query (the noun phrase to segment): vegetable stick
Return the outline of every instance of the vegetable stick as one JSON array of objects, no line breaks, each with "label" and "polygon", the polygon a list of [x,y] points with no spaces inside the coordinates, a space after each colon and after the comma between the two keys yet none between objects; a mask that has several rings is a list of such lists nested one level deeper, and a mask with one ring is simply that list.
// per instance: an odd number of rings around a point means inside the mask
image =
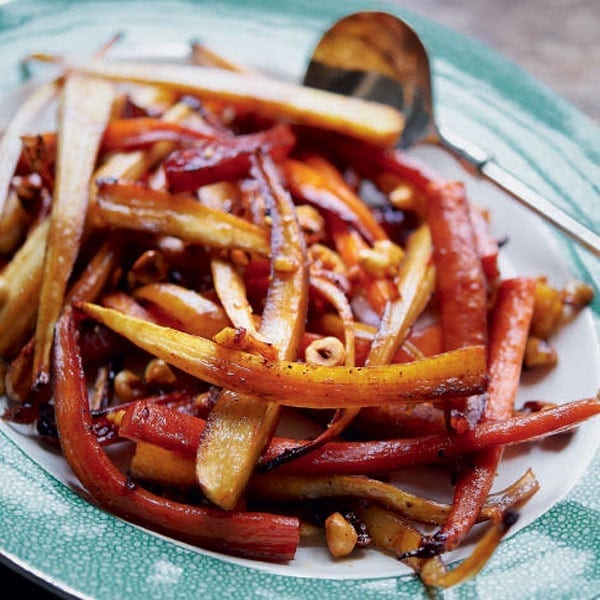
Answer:
[{"label": "vegetable stick", "polygon": [[95,301],[104,287],[110,275],[120,259],[122,251],[121,242],[118,238],[111,238],[102,243],[74,284],[72,285],[67,294],[67,302]]},{"label": "vegetable stick", "polygon": [[[410,493],[389,483],[363,476],[332,475],[328,476],[306,476],[279,474],[255,474],[250,482],[249,496],[269,501],[285,503],[298,500],[331,497],[349,498],[353,497],[362,502],[373,502],[389,509],[407,518],[422,523],[443,524],[451,509],[450,505],[427,499]],[[528,501],[539,489],[541,485],[530,468],[520,478],[504,489],[488,496],[477,518],[477,522],[495,518],[506,510],[518,508]]]},{"label": "vegetable stick", "polygon": [[4,211],[0,217],[0,254],[7,256],[11,256],[23,241],[27,234],[31,222],[31,218],[25,210],[17,193],[13,190],[8,195],[4,209]]},{"label": "vegetable stick", "polygon": [[317,172],[328,182],[328,186],[353,209],[357,212],[363,225],[371,231],[371,241],[386,240],[390,237],[385,230],[377,220],[370,206],[362,200],[359,194],[359,190],[352,186],[344,177],[343,173],[331,162],[322,155],[314,153],[305,152],[302,156],[303,162]]},{"label": "vegetable stick", "polygon": [[470,216],[473,228],[477,250],[489,286],[493,286],[500,277],[500,272],[498,262],[499,245],[497,240],[493,237],[488,220],[481,210],[474,206],[470,206]]},{"label": "vegetable stick", "polygon": [[[499,422],[489,421],[463,433],[443,433],[407,438],[361,441],[331,441],[310,454],[281,467],[279,474],[283,473],[300,475],[371,474],[394,471],[404,467],[422,464],[441,464],[462,454],[496,446],[507,446],[530,442],[571,430],[579,424],[600,414],[600,398],[591,398],[574,401],[535,413],[523,413]],[[185,459],[193,460],[196,454],[199,438],[205,423],[202,419],[157,406],[141,402],[125,412],[120,424],[120,434],[135,441],[145,441],[176,452]],[[287,448],[296,446],[299,441],[275,436],[262,459],[267,461]]]},{"label": "vegetable stick", "polygon": [[13,357],[35,326],[36,315],[39,303],[39,293],[42,283],[43,266],[46,243],[50,227],[48,218],[31,232],[25,242],[17,251],[13,258],[2,273],[2,277],[7,286],[8,294],[0,309],[0,356],[7,358]]},{"label": "vegetable stick", "polygon": [[360,173],[365,177],[376,178],[384,174],[391,174],[406,181],[421,192],[427,192],[429,186],[442,182],[440,175],[431,167],[419,159],[409,155],[404,151],[391,146],[385,147],[378,147],[370,143],[357,140],[351,143],[342,136],[334,136],[330,135],[325,138],[320,131],[316,137],[319,142],[330,148],[343,157]]},{"label": "vegetable stick", "polygon": [[[444,521],[450,509],[448,505],[417,496],[388,483],[365,477],[340,475],[325,477],[307,477],[270,473],[254,475],[249,485],[248,494],[250,499],[267,500],[271,502],[283,503],[302,500],[330,497],[356,498],[369,503],[373,502],[384,506],[410,519],[423,523],[436,524]],[[484,509],[482,513],[483,518],[489,518],[491,512]]]},{"label": "vegetable stick", "polygon": [[[310,441],[301,443],[294,448],[288,448],[285,452],[268,462],[262,462],[260,469],[264,472],[280,466],[285,462],[293,460],[314,450],[342,433],[360,412],[360,407],[345,409],[337,409],[324,431]],[[351,308],[345,295],[337,286],[326,279],[312,274],[310,278],[311,288],[316,290],[335,307],[343,323],[344,337],[344,357],[343,364],[348,367],[355,366],[355,345],[354,322]],[[305,361],[309,362],[305,352]]]},{"label": "vegetable stick", "polygon": [[[113,153],[96,169],[90,183],[89,200],[90,212],[93,212],[97,190],[97,181],[114,179],[135,180],[141,178],[153,165],[172,151],[174,143],[167,141],[159,141],[148,149]],[[189,116],[192,110],[186,103],[176,103],[163,113],[162,120],[166,123],[177,123]]]},{"label": "vegetable stick", "polygon": [[224,310],[235,327],[246,331],[251,335],[256,338],[260,337],[257,330],[253,310],[247,298],[243,277],[239,273],[231,263],[218,257],[213,256],[211,260],[211,271],[214,285]]},{"label": "vegetable stick", "polygon": [[370,241],[381,240],[387,240],[388,236],[376,220],[372,212],[364,202],[360,199],[356,195],[342,179],[333,179],[327,172],[327,175],[317,168],[304,162],[292,158],[288,158],[282,161],[282,169],[288,186],[292,195],[299,197],[308,202],[323,209],[335,212],[341,219],[351,224]]},{"label": "vegetable stick", "polygon": [[114,465],[94,436],[88,406],[88,394],[78,346],[76,328],[72,312],[68,309],[58,320],[55,347],[56,390],[55,397],[56,420],[65,458],[84,487],[101,506],[128,520],[196,545],[242,556],[284,562],[293,558],[299,539],[299,524],[297,519],[261,513],[225,512],[220,510],[180,503],[160,497],[135,485]]},{"label": "vegetable stick", "polygon": [[[300,474],[374,474],[392,471],[408,466],[440,463],[477,450],[499,446],[508,446],[533,441],[572,430],[577,424],[600,414],[600,398],[591,398],[574,401],[535,413],[514,416],[499,422],[491,421],[480,424],[474,429],[460,433],[426,435],[417,437],[356,442],[330,442],[309,455],[281,467],[281,472]],[[264,460],[269,460],[297,442],[276,438],[264,456]]]},{"label": "vegetable stick", "polygon": [[[500,284],[491,323],[489,358],[490,381],[484,419],[490,421],[501,421],[508,418],[512,413],[518,387],[529,328],[533,311],[535,284],[532,279],[518,278],[504,281]],[[474,524],[474,514],[483,503],[493,483],[503,452],[502,446],[494,446],[471,456],[468,464],[459,474],[454,493],[453,508],[444,525],[424,546],[424,553],[448,551],[456,547],[466,536]]]},{"label": "vegetable stick", "polygon": [[196,489],[197,483],[195,461],[191,459],[184,459],[176,452],[145,442],[137,442],[129,466],[130,475],[138,480],[149,482],[163,486],[168,486],[178,489]]},{"label": "vegetable stick", "polygon": [[270,249],[267,231],[240,218],[230,214],[204,206],[192,198],[184,196],[175,196],[163,191],[153,190],[138,184],[104,182],[98,182],[98,190],[92,218],[96,226],[130,229],[163,235],[174,236],[191,243],[207,245],[212,247],[230,249],[236,248],[269,256]]},{"label": "vegetable stick", "polygon": [[420,576],[424,584],[445,588],[454,586],[476,575],[485,565],[504,537],[517,520],[517,514],[508,510],[504,516],[491,526],[476,546],[472,553],[454,569],[447,571],[431,560],[426,561],[420,572]]},{"label": "vegetable stick", "polygon": [[259,150],[268,154],[275,160],[279,160],[290,152],[296,141],[291,129],[286,125],[279,124],[269,129],[253,133],[200,142],[188,148],[174,151],[164,162],[164,169],[169,189],[177,193],[193,191],[202,186],[223,181],[234,181],[242,178],[249,173],[252,162],[252,155]]},{"label": "vegetable stick", "polygon": [[104,132],[102,142],[102,150],[106,152],[135,150],[153,145],[158,142],[166,141],[182,143],[191,143],[199,140],[214,139],[217,133],[206,126],[202,128],[189,126],[161,119],[149,117],[136,117],[138,118],[117,119],[110,122]]},{"label": "vegetable stick", "polygon": [[360,419],[353,424],[352,433],[358,439],[387,439],[397,437],[407,437],[441,433],[445,432],[447,427],[444,410],[430,403],[421,403],[423,404],[385,406],[362,409]]},{"label": "vegetable stick", "polygon": [[210,338],[225,327],[230,326],[230,321],[222,308],[214,302],[194,291],[176,284],[165,282],[146,285],[138,288],[133,293],[133,297],[137,300],[150,304],[179,323],[182,330],[192,334]]},{"label": "vegetable stick", "polygon": [[20,158],[22,149],[21,136],[27,133],[33,122],[46,107],[53,101],[60,87],[60,81],[52,81],[36,87],[19,107],[7,126],[0,141],[0,155],[2,159],[0,163],[0,217],[2,216],[9,191],[11,181]]},{"label": "vegetable stick", "polygon": [[244,352],[224,348],[207,339],[197,337],[89,303],[79,305],[86,314],[127,338],[139,347],[192,375],[213,384],[237,391],[255,394],[266,400],[290,406],[328,408],[352,407],[384,404],[396,401],[414,402],[482,392],[487,386],[485,348],[478,346],[461,349],[405,364],[356,368],[318,366],[282,360],[274,363]]},{"label": "vegetable stick", "polygon": [[37,319],[34,359],[34,385],[46,385],[49,381],[49,362],[55,323],[63,304],[66,285],[78,253],[86,217],[89,181],[93,171],[103,131],[109,117],[114,95],[113,86],[104,81],[79,75],[71,75],[66,78],[62,93],[59,117],[59,128],[57,170],[47,247],[45,258],[39,308]]},{"label": "vegetable stick", "polygon": [[[237,504],[254,466],[270,439],[279,421],[280,407],[275,403],[263,401],[244,389],[233,390],[226,385],[209,416],[201,438],[196,459],[196,473],[199,484],[205,495],[218,506],[231,509]],[[304,325],[308,303],[308,275],[306,267],[306,249],[291,198],[281,185],[273,161],[260,154],[255,157],[255,172],[273,221],[271,239],[271,278],[259,331],[261,337],[269,341],[276,350],[279,359],[295,360]]]},{"label": "vegetable stick", "polygon": [[171,88],[183,93],[196,94],[204,98],[228,101],[253,110],[260,114],[278,119],[285,119],[302,124],[340,132],[381,145],[393,144],[398,138],[404,126],[404,119],[398,111],[388,106],[319,90],[287,83],[252,74],[236,73],[215,68],[194,66],[100,61],[91,61],[86,63],[68,65],[72,69],[82,71],[95,76],[109,78],[115,80],[154,84]]},{"label": "vegetable stick", "polygon": [[424,223],[412,234],[408,244],[407,253],[401,266],[401,270],[396,281],[399,297],[386,305],[378,330],[374,338],[365,365],[379,365],[388,363],[392,358],[397,348],[401,346],[415,320],[424,309],[429,299],[431,292],[431,287],[428,283],[433,281],[432,273],[429,269],[432,252],[432,245],[429,227]]},{"label": "vegetable stick", "polygon": [[[243,277],[232,262],[213,251],[210,265],[213,285],[225,312],[236,329],[244,330],[257,340],[260,336],[255,326],[257,326],[253,308],[248,300],[246,289]],[[229,197],[229,189],[227,184],[220,183],[203,187],[200,193],[202,201],[221,210],[224,209],[225,199]]]},{"label": "vegetable stick", "polygon": [[366,505],[357,502],[354,509],[357,515],[365,524],[369,531],[376,546],[398,558],[403,557],[403,561],[417,573],[421,572],[425,564],[432,562],[436,565],[429,568],[433,571],[443,570],[443,566],[438,556],[427,559],[415,558],[410,555],[413,550],[418,547],[422,537],[422,532],[406,519],[397,513],[374,504]]},{"label": "vegetable stick", "polygon": [[440,183],[430,185],[427,197],[427,215],[434,249],[433,253],[437,272],[436,295],[440,309],[444,349],[449,350],[464,346],[485,343],[487,335],[487,290],[485,278],[477,250],[468,204],[463,184],[459,183]]}]

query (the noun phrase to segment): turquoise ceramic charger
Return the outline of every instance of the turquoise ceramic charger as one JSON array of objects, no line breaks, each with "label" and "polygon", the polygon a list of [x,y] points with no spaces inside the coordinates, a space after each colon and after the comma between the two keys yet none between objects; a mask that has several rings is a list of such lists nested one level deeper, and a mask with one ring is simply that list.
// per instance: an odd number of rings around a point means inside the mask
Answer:
[{"label": "turquoise ceramic charger", "polygon": [[[14,93],[27,80],[19,60],[31,52],[40,51],[77,56],[89,55],[117,31],[125,33],[117,52],[134,56],[175,57],[196,37],[240,62],[293,81],[301,80],[308,57],[323,30],[341,16],[360,9],[388,10],[406,18],[421,35],[432,56],[437,114],[441,122],[492,151],[504,167],[597,232],[600,228],[600,131],[589,119],[509,61],[469,39],[401,9],[399,3],[350,0],[330,3],[314,0],[275,2],[173,0],[168,2],[114,1],[25,0],[0,6],[0,91],[5,98],[0,120],[6,122]],[[323,566],[316,549],[306,548],[295,566],[258,564],[192,548],[119,520],[89,503],[73,478],[60,465],[60,459],[5,423],[0,424],[0,555],[46,585],[76,597],[103,598],[359,598],[431,598],[418,580],[394,562]],[[598,421],[584,424],[567,445],[563,459],[553,450],[530,448],[510,455],[516,469],[529,462],[540,468],[547,494],[534,504],[517,532],[506,539],[477,578],[434,597],[464,599],[585,599],[597,596],[599,583],[600,521],[600,458],[597,453]],[[508,238],[505,272],[547,273],[560,283],[573,276],[596,284],[594,303],[557,342],[561,355],[560,372],[539,387],[537,381],[527,380],[525,388],[567,401],[599,390],[600,261],[496,190],[464,172],[439,149],[418,148],[414,153],[434,162],[442,172],[466,179],[469,191],[484,205],[489,205],[497,233]],[[44,76],[44,66],[35,66],[33,76]]]}]

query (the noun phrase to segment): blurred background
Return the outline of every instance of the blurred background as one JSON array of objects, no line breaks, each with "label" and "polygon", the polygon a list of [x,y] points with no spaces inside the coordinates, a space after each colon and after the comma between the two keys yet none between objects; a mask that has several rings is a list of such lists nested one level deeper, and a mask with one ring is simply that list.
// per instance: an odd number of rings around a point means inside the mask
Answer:
[{"label": "blurred background", "polygon": [[600,0],[396,0],[400,6],[484,43],[513,61],[540,81],[568,100],[600,125]]}]

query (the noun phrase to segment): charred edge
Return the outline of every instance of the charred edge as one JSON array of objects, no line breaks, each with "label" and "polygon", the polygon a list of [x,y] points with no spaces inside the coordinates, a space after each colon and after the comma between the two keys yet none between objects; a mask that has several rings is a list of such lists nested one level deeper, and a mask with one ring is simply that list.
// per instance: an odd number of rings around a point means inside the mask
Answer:
[{"label": "charred edge", "polygon": [[131,474],[127,474],[124,482],[124,486],[126,490],[132,491],[136,489],[137,485],[132,475]]},{"label": "charred edge", "polygon": [[58,440],[58,432],[56,424],[54,409],[53,405],[44,403],[39,406],[38,411],[39,411],[38,418],[36,422],[36,429],[39,435],[45,438],[49,438],[53,440]]},{"label": "charred edge", "polygon": [[397,556],[398,560],[404,560],[410,558],[432,558],[443,554],[445,551],[446,540],[447,536],[438,532],[432,536],[424,540],[424,541],[417,549],[405,552]]},{"label": "charred edge", "polygon": [[257,468],[258,471],[264,473],[269,472],[306,454],[310,449],[310,443],[305,446],[299,446],[287,449],[271,459],[258,463]]},{"label": "charred edge", "polygon": [[300,458],[319,448],[323,444],[311,442],[306,442],[308,443],[291,448],[286,449],[277,456],[269,460],[262,462],[257,465],[258,472],[268,472],[292,461]]},{"label": "charred edge", "polygon": [[510,509],[509,509],[503,514],[502,523],[505,532],[507,532],[518,520],[520,516],[518,512]]},{"label": "charred edge", "polygon": [[354,511],[348,511],[343,514],[346,519],[354,528],[357,534],[357,547],[361,548],[365,548],[371,545],[372,539],[366,523],[363,522]]},{"label": "charred edge", "polygon": [[32,385],[32,390],[35,392],[39,392],[50,384],[50,373],[46,370],[40,370],[36,375]]}]

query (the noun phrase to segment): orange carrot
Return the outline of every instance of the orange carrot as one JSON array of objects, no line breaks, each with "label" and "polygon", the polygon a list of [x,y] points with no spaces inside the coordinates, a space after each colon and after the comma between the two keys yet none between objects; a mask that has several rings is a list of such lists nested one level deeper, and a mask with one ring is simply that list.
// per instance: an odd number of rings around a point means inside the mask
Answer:
[{"label": "orange carrot", "polygon": [[[534,280],[527,278],[515,278],[501,283],[491,321],[489,355],[488,359],[490,379],[484,421],[501,421],[511,416],[519,384],[523,357],[533,310],[535,286]],[[503,453],[502,446],[493,446],[469,456],[459,475],[455,489],[451,512],[442,528],[426,541],[419,554],[425,556],[452,550],[464,540],[474,524],[476,516],[489,492]]]},{"label": "orange carrot", "polygon": [[99,504],[126,519],[193,544],[241,556],[278,561],[287,561],[293,558],[299,539],[299,524],[297,519],[262,513],[250,513],[222,510],[185,504],[166,499],[134,485],[113,463],[95,437],[88,407],[88,394],[78,346],[76,322],[71,310],[67,310],[58,321],[55,349],[55,407],[56,421],[65,458],[85,488]]},{"label": "orange carrot", "polygon": [[292,194],[320,207],[336,212],[338,216],[358,229],[369,241],[382,240],[389,238],[367,205],[353,191],[340,176],[332,178],[329,172],[325,173],[322,169],[295,159],[287,159],[282,162],[282,167],[287,183]]},{"label": "orange carrot", "polygon": [[487,309],[486,282],[477,250],[464,186],[457,182],[435,184],[430,186],[427,201],[428,220],[432,237],[437,276],[436,293],[440,309],[444,344],[444,349],[452,349],[473,344],[482,344],[486,342],[487,320]]}]

